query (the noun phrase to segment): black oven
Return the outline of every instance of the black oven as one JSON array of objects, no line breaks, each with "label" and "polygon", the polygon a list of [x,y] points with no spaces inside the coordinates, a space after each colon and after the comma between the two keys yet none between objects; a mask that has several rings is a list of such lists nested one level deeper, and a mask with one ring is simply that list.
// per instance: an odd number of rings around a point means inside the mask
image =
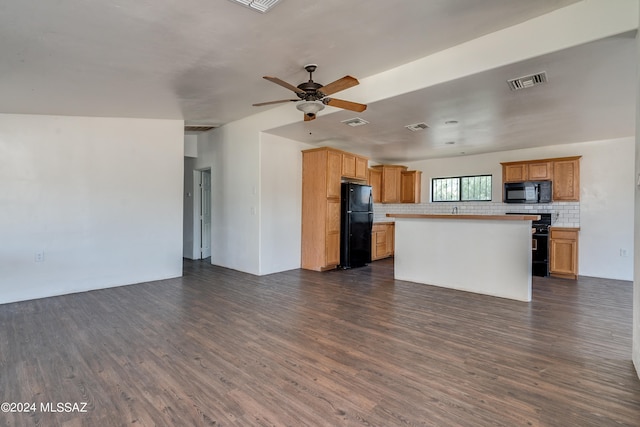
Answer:
[{"label": "black oven", "polygon": [[549,275],[549,228],[551,224],[552,213],[537,213],[531,212],[523,213],[519,213],[510,213],[508,214],[529,215],[539,215],[541,219],[532,221],[532,275],[545,277]]},{"label": "black oven", "polygon": [[549,240],[548,234],[536,234],[535,232],[532,236],[532,275],[545,277],[549,275]]}]

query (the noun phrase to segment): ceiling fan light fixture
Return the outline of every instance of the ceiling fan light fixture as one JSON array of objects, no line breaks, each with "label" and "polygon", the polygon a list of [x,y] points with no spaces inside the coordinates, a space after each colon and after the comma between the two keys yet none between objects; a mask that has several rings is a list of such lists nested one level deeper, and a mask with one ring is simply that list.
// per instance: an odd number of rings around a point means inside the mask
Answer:
[{"label": "ceiling fan light fixture", "polygon": [[304,67],[309,73],[309,80],[296,86],[273,76],[263,76],[263,78],[269,81],[292,91],[297,95],[300,100],[290,99],[257,103],[252,106],[260,106],[283,103],[291,101],[296,102],[296,108],[304,113],[304,120],[308,121],[316,119],[316,113],[324,109],[326,105],[335,108],[359,112],[365,111],[368,105],[335,98],[329,98],[328,95],[341,91],[359,84],[357,79],[348,75],[326,85],[323,85],[313,81],[312,74],[317,68],[317,64],[309,64]]},{"label": "ceiling fan light fixture", "polygon": [[299,110],[303,112],[307,115],[314,115],[325,108],[324,104],[320,101],[302,101],[297,104],[296,107]]}]

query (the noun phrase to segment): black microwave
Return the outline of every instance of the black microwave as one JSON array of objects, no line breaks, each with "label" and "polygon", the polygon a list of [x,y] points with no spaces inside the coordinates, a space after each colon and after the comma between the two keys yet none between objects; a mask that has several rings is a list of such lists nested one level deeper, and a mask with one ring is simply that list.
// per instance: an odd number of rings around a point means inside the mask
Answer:
[{"label": "black microwave", "polygon": [[527,203],[531,204],[544,203],[552,203],[552,181],[527,181],[525,182],[504,183],[504,187],[503,198],[505,203]]}]

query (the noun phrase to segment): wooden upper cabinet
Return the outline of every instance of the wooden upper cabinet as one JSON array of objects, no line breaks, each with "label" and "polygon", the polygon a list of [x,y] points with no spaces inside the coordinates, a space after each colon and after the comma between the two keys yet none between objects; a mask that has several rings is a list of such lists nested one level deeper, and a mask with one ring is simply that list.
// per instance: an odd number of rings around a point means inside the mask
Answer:
[{"label": "wooden upper cabinet", "polygon": [[532,181],[543,181],[552,179],[552,170],[551,162],[543,162],[527,163],[527,173],[528,177],[527,180]]},{"label": "wooden upper cabinet", "polygon": [[343,167],[342,164],[343,155],[339,152],[327,151],[327,170],[326,174],[327,180],[326,197],[339,198],[341,197],[341,175]]},{"label": "wooden upper cabinet", "polygon": [[349,153],[342,153],[342,166],[341,175],[344,177],[365,180],[367,179],[368,159],[364,157],[359,156]]},{"label": "wooden upper cabinet", "polygon": [[526,164],[522,163],[518,163],[516,164],[503,164],[503,182],[520,182],[528,180],[528,169]]},{"label": "wooden upper cabinet", "polygon": [[368,177],[368,159],[363,157],[357,156],[356,159],[356,178],[366,180]]},{"label": "wooden upper cabinet", "polygon": [[547,161],[536,161],[534,162],[525,162],[503,163],[503,182],[541,181],[552,179],[552,169],[551,162]]},{"label": "wooden upper cabinet", "polygon": [[382,203],[400,203],[401,181],[401,169],[393,167],[384,167],[382,171],[382,182],[381,197]]},{"label": "wooden upper cabinet", "polygon": [[381,171],[382,175],[381,192],[381,203],[401,203],[401,173],[407,169],[407,166],[393,165],[377,165],[372,167]]},{"label": "wooden upper cabinet", "polygon": [[347,177],[355,177],[356,173],[356,155],[348,153],[342,153],[342,164],[341,175]]},{"label": "wooden upper cabinet", "polygon": [[381,203],[382,172],[380,169],[375,169],[371,168],[373,169],[369,169],[368,176],[368,183],[372,188],[372,197],[374,203]]},{"label": "wooden upper cabinet", "polygon": [[579,201],[580,189],[579,162],[579,158],[571,158],[569,159],[557,160],[553,162],[553,201]]},{"label": "wooden upper cabinet", "polygon": [[508,162],[502,163],[503,183],[527,181],[553,181],[553,201],[579,201],[580,189],[580,178],[579,163],[581,156],[556,158],[515,162]]},{"label": "wooden upper cabinet", "polygon": [[401,203],[420,203],[421,195],[421,171],[401,171]]},{"label": "wooden upper cabinet", "polygon": [[372,194],[374,203],[420,203],[421,195],[421,171],[407,171],[407,166],[397,165],[376,165],[369,169],[369,173],[368,184],[372,186]]}]

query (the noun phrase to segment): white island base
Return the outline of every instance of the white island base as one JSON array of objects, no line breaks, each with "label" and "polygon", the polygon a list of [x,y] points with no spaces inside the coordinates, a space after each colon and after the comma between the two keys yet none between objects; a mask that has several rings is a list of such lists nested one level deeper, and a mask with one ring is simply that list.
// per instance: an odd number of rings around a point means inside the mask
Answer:
[{"label": "white island base", "polygon": [[481,215],[427,215],[387,214],[395,219],[395,279],[402,280],[472,292],[522,301],[531,301],[532,247],[532,231],[531,220],[539,218],[534,215],[485,216]]}]

